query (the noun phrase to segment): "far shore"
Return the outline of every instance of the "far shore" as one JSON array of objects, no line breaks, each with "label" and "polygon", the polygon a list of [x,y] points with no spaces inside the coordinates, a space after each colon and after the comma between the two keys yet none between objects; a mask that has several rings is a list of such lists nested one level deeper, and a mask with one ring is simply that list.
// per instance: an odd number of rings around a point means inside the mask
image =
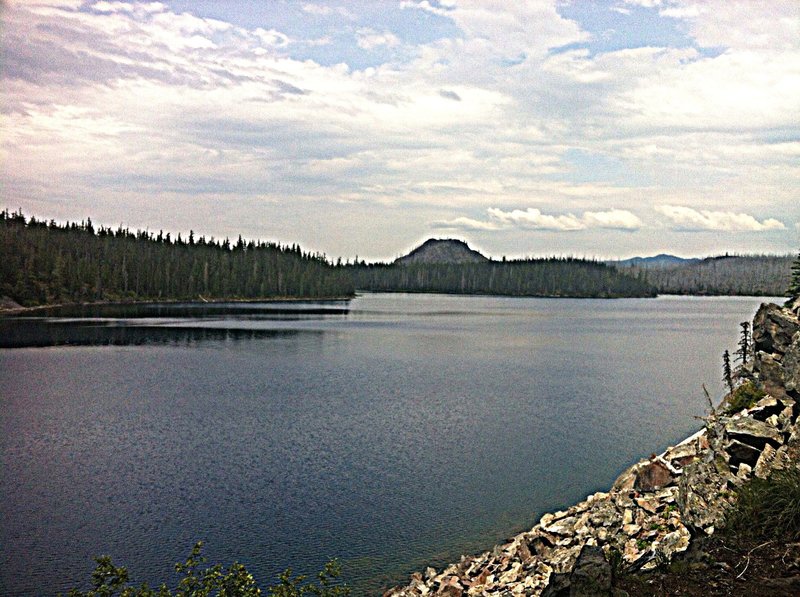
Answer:
[{"label": "far shore", "polygon": [[356,296],[335,296],[331,297],[287,297],[243,298],[178,299],[99,301],[55,303],[26,307],[19,305],[8,306],[8,304],[0,302],[0,315],[12,315],[26,313],[32,313],[49,309],[67,307],[117,306],[152,305],[170,305],[183,304],[196,305],[232,303],[250,304],[261,303],[293,303],[326,302],[339,302],[352,300]]}]

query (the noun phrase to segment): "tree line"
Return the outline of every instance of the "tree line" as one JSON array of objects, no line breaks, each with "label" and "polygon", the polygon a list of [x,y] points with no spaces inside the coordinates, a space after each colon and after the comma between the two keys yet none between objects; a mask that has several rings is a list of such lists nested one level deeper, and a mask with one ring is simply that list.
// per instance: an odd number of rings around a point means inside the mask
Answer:
[{"label": "tree line", "polygon": [[191,230],[186,237],[120,228],[95,227],[90,220],[60,224],[5,210],[0,213],[0,294],[24,306],[107,301],[206,300],[351,297],[358,290],[388,292],[415,292],[560,297],[649,297],[658,294],[783,295],[792,276],[792,256],[724,256],[673,266],[644,266],[616,267],[602,262],[569,257],[492,261],[465,264],[443,263],[332,263],[323,255],[304,252],[297,246],[266,242],[196,237]]},{"label": "tree line", "polygon": [[629,275],[601,262],[572,258],[550,258],[500,261],[460,264],[423,263],[407,264],[370,264],[360,263],[349,266],[356,287],[363,290],[401,292],[435,292],[439,293],[558,297],[644,297],[655,296],[655,290],[641,276]]},{"label": "tree line", "polygon": [[784,296],[791,276],[792,256],[758,255],[729,256],[725,255],[677,265],[661,266],[642,266],[620,267],[621,270],[642,278],[652,285],[662,294],[705,295]]},{"label": "tree line", "polygon": [[195,236],[191,231],[186,238],[119,227],[116,231],[105,227],[94,228],[91,220],[61,224],[25,217],[20,211],[13,213],[5,210],[0,213],[0,296],[7,296],[23,306],[76,302],[144,300],[194,300],[345,297],[354,295],[352,279],[343,268],[331,265],[323,255],[302,252],[299,247],[252,241],[246,242],[240,236],[236,242]]}]

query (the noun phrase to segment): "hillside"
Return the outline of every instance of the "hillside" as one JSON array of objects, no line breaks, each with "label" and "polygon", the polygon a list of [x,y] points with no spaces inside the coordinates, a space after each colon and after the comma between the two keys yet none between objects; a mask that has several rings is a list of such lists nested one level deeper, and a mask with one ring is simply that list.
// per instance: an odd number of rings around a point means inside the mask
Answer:
[{"label": "hillside", "polygon": [[351,279],[344,271],[329,264],[322,256],[303,253],[300,248],[240,239],[235,243],[195,237],[191,230],[185,238],[125,229],[94,228],[91,221],[63,224],[26,219],[21,213],[10,214],[7,210],[0,213],[0,295],[24,306],[81,302],[149,300],[204,300],[286,298],[317,298],[350,296],[354,293]]},{"label": "hillside", "polygon": [[397,259],[394,263],[399,265],[420,264],[458,264],[486,262],[490,260],[478,251],[472,249],[463,241],[455,239],[429,239],[406,255]]},{"label": "hillside", "polygon": [[666,261],[641,261],[625,267],[623,261],[618,264],[619,269],[635,276],[642,276],[661,294],[774,296],[782,296],[788,286],[793,256],[755,255],[732,256],[724,255],[700,260]]},{"label": "hillside", "polygon": [[633,266],[649,268],[661,268],[681,266],[690,263],[700,261],[696,258],[683,258],[668,254],[662,253],[654,256],[644,257],[639,256],[627,259],[616,261],[607,261],[608,265],[613,265],[619,267],[629,267]]}]

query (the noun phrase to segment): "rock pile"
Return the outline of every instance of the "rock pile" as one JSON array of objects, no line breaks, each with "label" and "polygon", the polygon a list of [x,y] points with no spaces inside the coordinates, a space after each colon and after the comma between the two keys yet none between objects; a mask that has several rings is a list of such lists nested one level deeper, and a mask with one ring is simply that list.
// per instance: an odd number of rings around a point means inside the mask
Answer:
[{"label": "rock pile", "polygon": [[755,356],[748,373],[767,394],[751,408],[729,415],[711,413],[704,428],[664,453],[636,463],[619,477],[609,492],[596,493],[566,510],[547,514],[529,531],[524,532],[492,550],[476,556],[465,556],[439,573],[432,568],[412,576],[409,585],[388,590],[383,597],[435,596],[483,596],[611,594],[611,567],[630,571],[652,569],[688,549],[692,536],[699,533],[712,534],[723,520],[726,510],[734,501],[736,488],[753,476],[766,478],[772,470],[800,464],[800,308],[800,300],[789,308],[763,304],[755,318],[753,328]]}]

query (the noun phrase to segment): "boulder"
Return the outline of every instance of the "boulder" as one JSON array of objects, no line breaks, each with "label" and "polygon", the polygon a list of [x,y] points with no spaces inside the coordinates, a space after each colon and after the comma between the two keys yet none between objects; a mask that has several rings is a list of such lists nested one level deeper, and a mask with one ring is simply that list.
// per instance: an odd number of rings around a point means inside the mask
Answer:
[{"label": "boulder", "polygon": [[783,370],[783,377],[785,385],[785,389],[788,391],[800,392],[800,331],[793,336],[791,344],[787,350],[781,363]]},{"label": "boulder", "polygon": [[781,355],[757,352],[754,358],[754,369],[757,371],[759,384],[765,392],[779,399],[788,397],[785,390],[783,367],[779,359]]},{"label": "boulder", "polygon": [[800,322],[797,317],[792,311],[782,308],[777,305],[765,303],[761,305],[753,320],[753,339],[755,351],[762,351],[768,353],[784,354],[792,341],[792,337],[800,330]]},{"label": "boulder", "polygon": [[606,561],[603,549],[597,546],[585,545],[581,550],[571,573],[551,574],[548,584],[541,593],[542,597],[598,597],[604,595],[611,595],[612,587],[612,572],[610,564]]},{"label": "boulder", "polygon": [[766,423],[749,417],[730,418],[725,422],[724,427],[725,432],[728,438],[747,444],[761,450],[767,442],[772,443],[776,447],[783,443],[783,437],[778,430]]},{"label": "boulder", "polygon": [[645,464],[639,469],[636,475],[635,488],[641,491],[654,491],[672,483],[674,480],[673,475],[665,463],[659,460],[655,460]]}]

